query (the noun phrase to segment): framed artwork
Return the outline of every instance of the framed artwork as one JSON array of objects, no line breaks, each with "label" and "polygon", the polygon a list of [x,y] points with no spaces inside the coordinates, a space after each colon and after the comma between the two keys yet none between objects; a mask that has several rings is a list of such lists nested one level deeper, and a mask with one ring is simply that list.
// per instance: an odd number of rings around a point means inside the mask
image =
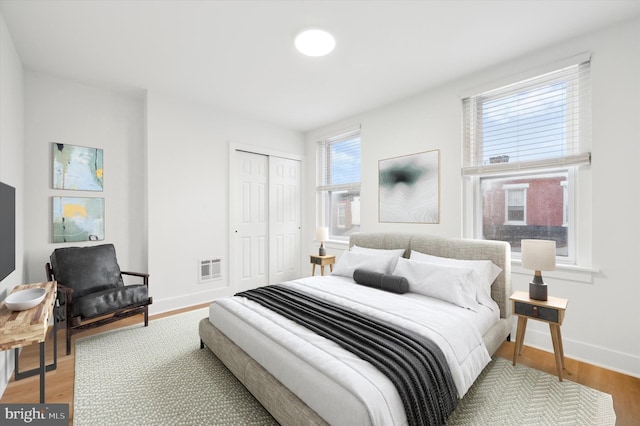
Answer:
[{"label": "framed artwork", "polygon": [[104,239],[104,198],[74,197],[53,197],[52,219],[53,243],[64,242],[98,241]]},{"label": "framed artwork", "polygon": [[382,160],[379,160],[379,222],[407,223],[428,223],[435,224],[439,222],[439,149]]},{"label": "framed artwork", "polygon": [[53,189],[60,189],[92,191],[103,191],[103,149],[56,143],[52,143],[53,173]]}]

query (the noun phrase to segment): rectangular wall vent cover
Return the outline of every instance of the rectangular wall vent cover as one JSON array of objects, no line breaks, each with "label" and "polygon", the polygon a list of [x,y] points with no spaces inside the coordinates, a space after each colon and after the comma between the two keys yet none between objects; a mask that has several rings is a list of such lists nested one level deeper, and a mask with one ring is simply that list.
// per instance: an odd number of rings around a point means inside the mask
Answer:
[{"label": "rectangular wall vent cover", "polygon": [[202,260],[199,261],[199,282],[204,282],[213,280],[221,278],[221,258],[212,259]]}]

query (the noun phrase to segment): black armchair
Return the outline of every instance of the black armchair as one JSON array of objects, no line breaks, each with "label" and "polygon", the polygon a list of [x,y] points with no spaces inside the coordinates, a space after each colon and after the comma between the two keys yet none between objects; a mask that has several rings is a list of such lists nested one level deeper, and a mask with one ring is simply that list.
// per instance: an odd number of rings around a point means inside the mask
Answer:
[{"label": "black armchair", "polygon": [[[111,243],[92,247],[71,247],[55,249],[50,257],[50,263],[45,264],[48,281],[57,280],[59,293],[65,297],[60,298],[65,307],[67,356],[71,353],[71,335],[81,331],[97,327],[138,314],[144,314],[144,325],[148,326],[148,306],[153,303],[148,291],[149,275],[145,273],[129,272],[121,271],[117,262],[115,248]],[[143,284],[125,285],[121,274],[143,278]]]}]

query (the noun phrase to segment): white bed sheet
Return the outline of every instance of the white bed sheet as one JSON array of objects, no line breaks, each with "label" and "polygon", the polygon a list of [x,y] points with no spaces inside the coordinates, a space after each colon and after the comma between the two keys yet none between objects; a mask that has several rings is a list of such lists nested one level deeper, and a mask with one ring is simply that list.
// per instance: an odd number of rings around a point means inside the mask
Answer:
[{"label": "white bed sheet", "polygon": [[455,315],[459,315],[471,322],[477,327],[481,335],[483,335],[500,320],[500,316],[499,308],[496,303],[496,308],[492,309],[483,305],[478,305],[478,312],[476,312],[453,305],[451,303],[434,298],[415,293],[407,293],[403,295],[408,298],[414,299],[419,302],[439,307],[441,309],[454,312]]},{"label": "white bed sheet", "polygon": [[[232,297],[215,301],[210,307],[210,321],[220,330],[331,424],[354,425],[358,424],[399,425],[407,424],[400,396],[390,380],[374,367],[330,341],[246,298]],[[451,370],[460,399],[491,359],[482,340],[482,335],[500,316],[489,309],[476,313],[439,300],[411,293],[400,295],[384,292],[355,284],[352,279],[336,276],[302,278],[282,284],[296,290],[305,292],[326,300],[410,329],[433,340],[442,349]]]}]

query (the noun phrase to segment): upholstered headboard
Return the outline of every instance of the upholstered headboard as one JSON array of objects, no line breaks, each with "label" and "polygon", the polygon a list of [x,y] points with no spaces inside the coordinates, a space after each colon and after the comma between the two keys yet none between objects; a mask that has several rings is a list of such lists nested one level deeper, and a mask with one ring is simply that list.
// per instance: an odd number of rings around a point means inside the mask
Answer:
[{"label": "upholstered headboard", "polygon": [[495,280],[491,288],[491,297],[498,303],[501,318],[508,318],[511,314],[511,304],[509,300],[511,293],[511,272],[510,245],[505,242],[497,241],[439,237],[420,234],[392,233],[355,233],[350,238],[350,246],[356,245],[362,247],[384,249],[405,249],[404,257],[408,258],[412,250],[436,256],[468,260],[490,260],[502,269],[502,273]]}]

